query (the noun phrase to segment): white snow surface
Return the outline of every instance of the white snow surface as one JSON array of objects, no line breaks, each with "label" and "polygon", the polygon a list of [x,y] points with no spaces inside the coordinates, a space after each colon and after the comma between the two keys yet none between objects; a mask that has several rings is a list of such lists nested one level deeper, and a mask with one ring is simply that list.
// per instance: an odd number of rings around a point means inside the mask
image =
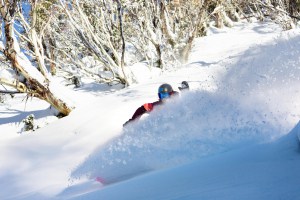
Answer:
[{"label": "white snow surface", "polygon": [[[69,100],[77,107],[69,116],[58,120],[47,103],[34,99],[28,99],[25,104],[24,96],[17,95],[12,99],[6,95],[5,102],[0,104],[0,199],[28,200],[55,199],[79,199],[134,200],[153,199],[157,200],[176,199],[220,199],[224,200],[241,199],[300,199],[300,153],[299,149],[300,127],[299,121],[300,113],[300,34],[299,29],[284,31],[277,25],[267,21],[251,23],[242,22],[229,29],[211,29],[208,36],[197,39],[188,63],[178,70],[159,75],[156,70],[152,77],[143,70],[144,64],[136,65],[131,68],[142,75],[136,79],[142,81],[125,89],[101,85],[85,80],[83,87],[76,89],[52,84]],[[176,89],[184,79],[190,83],[190,91],[182,93],[140,120],[123,128],[123,123],[129,119],[137,108],[143,104],[157,100],[157,89],[160,84],[168,82]],[[22,132],[22,119],[33,113],[40,128],[32,132]]]}]

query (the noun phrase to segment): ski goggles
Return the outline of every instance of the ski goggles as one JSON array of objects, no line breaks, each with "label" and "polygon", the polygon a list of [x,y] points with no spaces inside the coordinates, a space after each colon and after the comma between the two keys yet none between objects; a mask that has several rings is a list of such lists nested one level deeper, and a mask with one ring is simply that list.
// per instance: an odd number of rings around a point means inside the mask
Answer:
[{"label": "ski goggles", "polygon": [[170,96],[170,94],[168,93],[158,93],[159,99],[163,99],[171,97]]}]

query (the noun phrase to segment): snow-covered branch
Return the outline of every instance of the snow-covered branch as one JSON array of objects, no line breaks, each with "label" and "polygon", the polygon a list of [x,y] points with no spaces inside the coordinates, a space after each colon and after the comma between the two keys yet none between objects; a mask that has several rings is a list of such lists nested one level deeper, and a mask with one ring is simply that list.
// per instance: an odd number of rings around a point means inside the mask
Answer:
[{"label": "snow-covered branch", "polygon": [[[35,96],[48,102],[64,115],[68,115],[71,111],[71,108],[63,101],[55,96],[55,94],[51,91],[49,87],[50,83],[48,79],[43,72],[39,71],[22,52],[20,47],[19,42],[15,36],[15,29],[14,29],[16,10],[15,8],[17,1],[12,1],[12,3],[6,3],[2,2],[2,5],[0,9],[4,25],[5,39],[5,47],[4,54],[11,64],[12,69],[23,76],[25,80],[24,82],[17,80],[8,80],[4,78],[1,78],[0,82],[13,87],[19,91],[25,93],[30,93],[29,92]],[[44,59],[40,54],[39,57],[36,55],[40,59]],[[33,36],[37,38],[37,35]]]}]

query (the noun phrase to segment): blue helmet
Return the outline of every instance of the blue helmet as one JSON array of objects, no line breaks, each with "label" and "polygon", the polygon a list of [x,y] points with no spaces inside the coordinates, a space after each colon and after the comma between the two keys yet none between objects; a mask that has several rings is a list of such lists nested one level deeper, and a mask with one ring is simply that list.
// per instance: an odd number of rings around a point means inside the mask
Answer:
[{"label": "blue helmet", "polygon": [[162,84],[158,89],[158,93],[159,99],[163,99],[168,98],[172,95],[173,91],[173,87],[172,89],[171,85],[164,83],[166,84]]}]

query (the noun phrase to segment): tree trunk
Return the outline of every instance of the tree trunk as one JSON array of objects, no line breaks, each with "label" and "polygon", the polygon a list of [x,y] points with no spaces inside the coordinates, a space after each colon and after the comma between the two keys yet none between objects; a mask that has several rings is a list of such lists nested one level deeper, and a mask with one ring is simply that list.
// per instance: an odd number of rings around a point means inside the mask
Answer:
[{"label": "tree trunk", "polygon": [[13,38],[10,38],[6,35],[8,41],[10,41],[11,42],[7,42],[8,48],[8,49],[5,53],[6,57],[11,61],[13,68],[14,68],[21,72],[21,74],[25,77],[28,82],[30,87],[28,92],[30,93],[32,91],[34,96],[46,101],[54,107],[61,113],[64,115],[68,115],[71,111],[72,109],[64,102],[60,99],[58,98],[50,91],[48,83],[41,83],[36,79],[30,76],[29,72],[24,69],[19,60],[20,58],[17,54],[12,45],[14,45],[10,43],[13,42]]},{"label": "tree trunk", "polygon": [[180,5],[180,0],[175,0],[173,1],[174,5],[174,6],[179,7]]},{"label": "tree trunk", "polygon": [[31,93],[35,96],[41,99],[46,101],[56,108],[62,115],[67,115],[71,112],[71,108],[67,104],[57,97],[50,91],[48,79],[41,74],[30,62],[27,58],[21,55],[20,48],[14,36],[14,19],[13,21],[14,8],[2,4],[1,10],[1,14],[4,21],[4,25],[6,44],[6,48],[4,53],[7,58],[11,63],[13,68],[17,71],[22,74],[27,81],[27,85],[26,86],[28,90],[27,93]]},{"label": "tree trunk", "polygon": [[200,30],[204,29],[206,18],[206,13],[205,15],[208,5],[209,7],[209,3],[207,2],[200,5],[203,6],[199,9],[198,13],[197,18],[195,21],[194,27],[192,31],[189,34],[187,42],[181,51],[181,58],[183,63],[185,63],[187,62],[192,48],[193,42]]},{"label": "tree trunk", "polygon": [[163,65],[162,54],[161,49],[159,44],[155,44],[155,46],[156,52],[158,57],[157,64],[160,69],[163,69]]},{"label": "tree trunk", "polygon": [[187,43],[184,48],[182,52],[182,59],[183,63],[187,63],[192,47],[193,42],[195,38],[196,34],[197,31],[195,30],[192,35],[193,36],[190,36]]},{"label": "tree trunk", "polygon": [[126,48],[125,44],[125,40],[123,31],[123,27],[122,12],[122,6],[120,0],[117,0],[118,8],[118,14],[119,22],[120,34],[122,42],[122,47],[121,64],[120,62],[121,66],[122,72],[124,76],[124,79],[121,81],[124,82],[125,86],[128,86],[129,84],[129,82],[128,82],[124,68],[125,62],[125,48]]},{"label": "tree trunk", "polygon": [[55,57],[55,53],[54,49],[55,45],[54,40],[51,38],[49,38],[49,44],[50,42],[49,49],[50,65],[50,71],[52,75],[56,75],[56,68]]}]

